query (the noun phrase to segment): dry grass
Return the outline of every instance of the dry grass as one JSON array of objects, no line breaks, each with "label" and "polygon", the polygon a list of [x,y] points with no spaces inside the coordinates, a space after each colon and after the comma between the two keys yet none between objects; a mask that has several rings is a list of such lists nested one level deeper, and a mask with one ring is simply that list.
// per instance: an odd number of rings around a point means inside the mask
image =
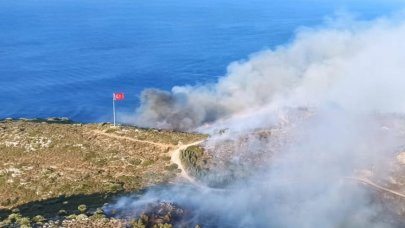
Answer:
[{"label": "dry grass", "polygon": [[113,127],[108,124],[54,124],[38,121],[0,121],[0,153],[2,160],[0,164],[0,209],[9,209],[32,201],[45,200],[63,195],[68,196],[72,195],[115,192],[120,191],[130,191],[169,181],[177,175],[177,170],[170,163],[168,152],[177,145],[180,141],[184,143],[200,140],[206,136],[201,135],[128,127]]}]

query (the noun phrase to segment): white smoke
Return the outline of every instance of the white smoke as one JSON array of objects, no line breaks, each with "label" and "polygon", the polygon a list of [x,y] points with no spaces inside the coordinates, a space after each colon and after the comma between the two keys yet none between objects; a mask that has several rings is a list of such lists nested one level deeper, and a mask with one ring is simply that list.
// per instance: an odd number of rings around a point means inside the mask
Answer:
[{"label": "white smoke", "polygon": [[[248,60],[238,61],[229,65],[227,74],[215,84],[203,86],[176,86],[171,91],[147,90],[143,93],[141,106],[137,112],[135,123],[142,126],[201,131],[214,134],[205,145],[219,144],[223,138],[234,139],[255,129],[272,128],[287,129],[288,140],[283,139],[275,154],[271,154],[271,161],[268,168],[259,172],[246,182],[236,183],[237,187],[225,195],[215,192],[198,194],[171,190],[158,196],[171,200],[195,205],[197,213],[217,215],[216,221],[224,226],[241,227],[390,227],[399,225],[384,216],[385,209],[374,203],[368,191],[358,185],[343,181],[357,170],[375,167],[382,176],[390,158],[397,148],[404,145],[397,136],[404,137],[404,129],[385,131],[380,117],[394,113],[405,113],[405,19],[400,15],[395,17],[366,21],[356,21],[349,18],[336,19],[321,27],[301,29],[292,43],[251,55]],[[238,155],[256,156],[252,148],[274,151],[274,144],[268,143],[263,145],[255,140],[247,140],[252,145],[234,152]],[[214,133],[223,128],[229,129],[225,135],[218,136]]]},{"label": "white smoke", "polygon": [[313,29],[302,29],[291,44],[280,46],[273,50],[264,51],[251,55],[249,59],[232,63],[228,66],[227,75],[219,79],[216,84],[204,86],[181,86],[175,87],[169,92],[154,90],[147,90],[143,92],[141,106],[138,111],[135,123],[142,126],[189,130],[207,123],[211,123],[246,112],[253,112],[264,107],[268,109],[279,109],[285,107],[335,105],[357,112],[401,112],[405,111],[405,105],[402,101],[405,95],[403,88],[405,81],[404,73],[405,46],[403,42],[405,35],[405,24],[396,20],[382,19],[371,22],[358,22],[345,19],[334,23],[329,23],[329,27],[324,27]]}]

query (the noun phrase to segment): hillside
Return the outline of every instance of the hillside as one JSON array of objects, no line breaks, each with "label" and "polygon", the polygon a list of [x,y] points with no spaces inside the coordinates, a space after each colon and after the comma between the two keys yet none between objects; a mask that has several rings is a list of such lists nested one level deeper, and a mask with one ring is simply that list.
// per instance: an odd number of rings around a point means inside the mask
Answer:
[{"label": "hillside", "polygon": [[[273,159],[291,140],[288,127],[281,129],[256,129],[236,137],[220,137],[227,134],[226,130],[222,130],[208,140],[206,135],[154,129],[143,129],[130,126],[113,126],[107,123],[93,124],[74,123],[67,119],[52,118],[45,120],[0,120],[0,151],[2,159],[0,166],[0,227],[30,226],[39,227],[174,227],[197,227],[201,224],[205,227],[211,227],[211,223],[200,223],[213,216],[209,210],[200,213],[195,220],[195,206],[174,196],[173,200],[160,198],[166,194],[187,194],[197,199],[200,194],[209,194],[196,202],[201,203],[211,197],[225,200],[238,192],[237,188],[250,182],[249,178],[261,172],[266,172],[268,166],[272,166]],[[385,159],[359,166],[346,175],[332,176],[328,184],[342,183],[349,190],[356,186],[365,191],[370,200],[369,204],[379,208],[379,213],[374,215],[373,219],[400,227],[404,224],[405,206],[405,152],[402,146],[385,152]],[[405,126],[405,118],[392,116],[378,118],[382,134],[392,133],[402,142]],[[289,179],[289,183],[295,186],[305,185],[307,180],[300,176]],[[143,197],[145,192],[150,189],[154,192],[160,192],[159,187],[164,192],[156,197]],[[118,199],[130,199],[116,209]],[[310,184],[316,184],[323,180],[316,179]],[[254,151],[253,156],[245,151]],[[189,185],[181,185],[182,180]]]},{"label": "hillside", "polygon": [[143,129],[127,126],[112,126],[106,123],[98,124],[85,124],[73,123],[65,119],[54,118],[45,120],[0,120],[0,152],[2,160],[0,164],[0,215],[4,220],[11,213],[11,209],[18,208],[22,216],[32,217],[38,214],[49,218],[58,214],[71,214],[76,212],[79,205],[84,204],[88,207],[88,211],[95,210],[116,195],[142,190],[154,185],[173,182],[180,173],[177,164],[171,163],[171,153],[180,146],[204,139],[205,135],[149,129]]}]

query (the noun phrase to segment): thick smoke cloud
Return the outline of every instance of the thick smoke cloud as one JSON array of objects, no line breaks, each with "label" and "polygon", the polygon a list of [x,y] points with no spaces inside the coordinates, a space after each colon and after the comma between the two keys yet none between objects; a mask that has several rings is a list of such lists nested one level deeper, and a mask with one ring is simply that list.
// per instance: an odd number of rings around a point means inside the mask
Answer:
[{"label": "thick smoke cloud", "polygon": [[298,32],[295,39],[292,43],[251,55],[248,60],[244,60],[232,63],[228,67],[226,75],[220,79],[216,84],[203,86],[181,86],[175,87],[169,92],[157,90],[144,90],[141,99],[141,105],[137,112],[135,123],[142,126],[174,129],[189,130],[210,123],[228,118],[254,110],[261,109],[265,106],[269,109],[277,109],[286,107],[332,105],[356,111],[368,111],[401,112],[405,111],[405,105],[402,101],[405,96],[405,91],[402,86],[405,82],[404,72],[405,46],[403,42],[405,35],[405,23],[390,19],[381,19],[371,22],[358,22],[347,19],[342,19],[330,23],[326,26],[313,29],[307,28]]},{"label": "thick smoke cloud", "polygon": [[[372,21],[356,21],[345,18],[330,21],[322,27],[301,29],[297,34],[295,40],[289,44],[254,54],[247,60],[235,62],[229,65],[227,74],[215,84],[203,86],[185,86],[175,87],[169,92],[157,90],[147,90],[142,93],[142,105],[137,112],[135,123],[142,126],[198,131],[210,133],[210,137],[205,144],[205,148],[216,148],[215,145],[231,141],[241,144],[238,140],[245,135],[244,146],[236,147],[231,155],[227,154],[229,160],[257,156],[257,150],[267,154],[270,159],[264,169],[256,170],[249,180],[237,181],[224,192],[178,187],[149,192],[138,201],[122,198],[116,207],[123,208],[139,207],[142,203],[157,199],[175,202],[193,208],[195,217],[191,218],[208,227],[393,227],[404,226],[387,217],[387,209],[374,202],[371,192],[359,185],[346,180],[358,171],[367,170],[374,177],[386,177],[390,161],[399,148],[404,148],[405,122],[402,118],[393,117],[392,113],[405,114],[405,20],[398,16],[394,18],[383,18]],[[270,135],[273,140],[263,140],[259,134],[251,134],[259,129],[279,129]],[[223,151],[213,150],[220,158]]]}]

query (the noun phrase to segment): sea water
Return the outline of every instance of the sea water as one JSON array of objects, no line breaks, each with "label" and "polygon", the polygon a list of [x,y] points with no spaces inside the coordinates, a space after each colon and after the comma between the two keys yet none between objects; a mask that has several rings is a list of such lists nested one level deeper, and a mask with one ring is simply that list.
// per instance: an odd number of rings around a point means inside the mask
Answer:
[{"label": "sea water", "polygon": [[358,0],[348,1],[294,0],[253,0],[249,1],[229,0],[30,0],[0,0],[0,117],[27,118],[68,117],[76,121],[86,122],[111,121],[112,92],[125,92],[126,99],[117,103],[117,112],[129,114],[134,113],[139,103],[139,95],[143,89],[152,87],[169,90],[176,85],[192,85],[208,83],[215,83],[218,78],[226,74],[226,67],[230,62],[245,59],[252,53],[287,43],[292,40],[297,29],[319,25],[336,13],[349,12],[362,19],[370,19],[394,12],[401,8],[400,4],[393,1],[366,1]]}]

